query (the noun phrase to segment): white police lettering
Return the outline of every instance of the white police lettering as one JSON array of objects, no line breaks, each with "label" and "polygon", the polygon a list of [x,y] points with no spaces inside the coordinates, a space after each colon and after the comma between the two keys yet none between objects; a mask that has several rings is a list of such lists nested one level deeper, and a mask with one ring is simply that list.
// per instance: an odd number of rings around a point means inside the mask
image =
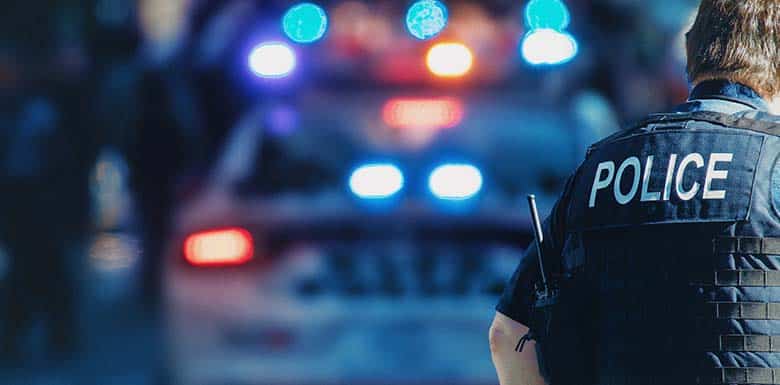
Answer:
[{"label": "white police lettering", "polygon": [[688,155],[681,161],[677,172],[676,183],[676,192],[681,200],[686,201],[693,199],[699,191],[700,186],[699,182],[695,182],[689,191],[684,191],[683,181],[686,168],[690,163],[695,163],[697,169],[704,166],[704,160],[701,154],[693,153]]},{"label": "white police lettering", "polygon": [[654,155],[649,155],[647,159],[645,167],[645,171],[642,180],[642,187],[641,200],[642,202],[651,201],[656,201],[660,200],[661,196],[661,192],[649,192],[649,186],[650,176],[652,172],[652,168],[654,159]]},{"label": "white police lettering", "polygon": [[668,163],[667,172],[664,185],[664,189],[663,200],[668,201],[671,195],[671,186],[677,159],[678,155],[676,154],[672,154]]},{"label": "white police lettering", "polygon": [[[603,162],[598,165],[592,189],[590,197],[589,207],[595,207],[595,201],[598,190],[608,187],[611,183],[614,177],[615,167],[615,163],[610,161],[606,162]],[[601,175],[603,174],[603,171],[607,171],[607,175],[605,179],[601,179]]]},{"label": "white police lettering", "polygon": [[714,153],[710,155],[705,182],[703,195],[704,199],[720,200],[725,199],[726,191],[724,190],[712,190],[712,181],[715,179],[719,179],[724,180],[728,178],[728,171],[724,170],[715,170],[717,162],[731,162],[733,159],[733,153]]},{"label": "white police lettering", "polygon": [[[629,203],[635,196],[638,190],[641,173],[641,167],[639,159],[636,157],[630,157],[622,163],[617,172],[614,183],[614,192],[617,202],[622,205]],[[633,168],[633,174],[634,178],[629,191],[627,194],[622,194],[621,187],[622,178],[626,170],[629,166]]]},{"label": "white police lettering", "polygon": [[[598,164],[590,195],[589,204],[590,208],[596,207],[596,201],[600,190],[606,189],[612,185],[613,189],[613,197],[618,204],[625,205],[636,199],[640,194],[639,201],[646,202],[667,201],[671,200],[673,191],[681,201],[688,201],[694,199],[703,190],[702,199],[709,200],[723,200],[726,196],[726,190],[714,190],[712,186],[714,180],[727,180],[729,173],[723,165],[733,161],[733,153],[711,153],[706,164],[706,171],[703,186],[700,180],[691,180],[692,170],[705,167],[705,157],[699,153],[692,153],[684,156],[678,165],[678,154],[669,154],[663,187],[663,191],[651,191],[650,185],[660,186],[660,179],[654,184],[652,172],[656,157],[652,155],[648,155],[644,163],[644,169],[639,158],[635,156],[629,157],[623,161],[615,173],[616,162],[612,161],[606,161]],[[630,189],[626,192],[621,182],[630,168],[633,178]],[[637,195],[641,181],[641,193]],[[693,183],[687,187],[686,183]]]}]

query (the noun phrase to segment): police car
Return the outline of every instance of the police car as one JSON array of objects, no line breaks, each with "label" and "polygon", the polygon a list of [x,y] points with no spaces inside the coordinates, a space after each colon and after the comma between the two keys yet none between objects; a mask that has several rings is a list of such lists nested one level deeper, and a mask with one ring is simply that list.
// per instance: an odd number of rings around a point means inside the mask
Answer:
[{"label": "police car", "polygon": [[[564,114],[529,106],[520,110],[517,97],[504,95],[420,99],[375,93],[355,93],[347,95],[303,96],[297,104],[262,103],[246,114],[231,132],[202,194],[179,207],[174,234],[167,248],[164,279],[167,334],[171,373],[176,384],[410,384],[414,383],[489,384],[497,382],[487,347],[486,337],[496,301],[532,236],[524,193],[537,192],[544,212],[553,202],[563,179],[575,160]],[[433,127],[439,120],[454,117],[458,122]],[[413,122],[421,114],[426,122]],[[548,149],[540,155],[540,142]]]}]

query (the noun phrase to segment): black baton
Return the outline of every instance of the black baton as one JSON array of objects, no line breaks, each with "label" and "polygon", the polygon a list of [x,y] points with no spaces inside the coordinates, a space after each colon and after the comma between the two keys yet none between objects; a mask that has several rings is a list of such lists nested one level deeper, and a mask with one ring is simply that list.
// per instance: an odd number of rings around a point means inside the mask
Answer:
[{"label": "black baton", "polygon": [[534,194],[528,195],[528,200],[534,232],[534,237],[536,242],[537,254],[542,283],[545,292],[547,292],[548,288],[543,262],[542,246],[543,240],[543,233]]}]

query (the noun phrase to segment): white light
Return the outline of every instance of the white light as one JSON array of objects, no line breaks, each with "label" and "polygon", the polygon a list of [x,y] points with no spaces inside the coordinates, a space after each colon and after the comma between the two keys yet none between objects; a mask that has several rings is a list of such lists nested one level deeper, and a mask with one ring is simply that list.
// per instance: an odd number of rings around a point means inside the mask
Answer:
[{"label": "white light", "polygon": [[473,55],[470,49],[466,45],[459,43],[438,43],[431,47],[426,56],[426,63],[429,70],[435,75],[441,77],[459,77],[468,73],[472,67],[473,63]]},{"label": "white light", "polygon": [[259,77],[270,78],[281,78],[290,74],[296,68],[296,59],[295,54],[290,47],[282,43],[276,42],[267,42],[256,46],[251,52],[248,59],[248,64],[253,73]]},{"label": "white light", "polygon": [[463,200],[468,199],[476,195],[481,190],[483,182],[482,174],[476,167],[466,164],[449,164],[437,167],[430,175],[428,183],[430,191],[437,197],[441,199],[454,200]]},{"label": "white light", "polygon": [[395,194],[401,190],[404,184],[404,178],[402,173],[399,168],[391,164],[369,164],[357,168],[352,174],[349,181],[349,186],[351,190],[356,196],[366,199],[376,199],[387,198]]},{"label": "white light", "polygon": [[561,32],[551,29],[537,29],[532,31],[524,37],[521,48],[524,59],[529,63],[533,65],[550,65],[561,64],[569,61],[575,57],[578,51],[577,41],[570,34]]}]

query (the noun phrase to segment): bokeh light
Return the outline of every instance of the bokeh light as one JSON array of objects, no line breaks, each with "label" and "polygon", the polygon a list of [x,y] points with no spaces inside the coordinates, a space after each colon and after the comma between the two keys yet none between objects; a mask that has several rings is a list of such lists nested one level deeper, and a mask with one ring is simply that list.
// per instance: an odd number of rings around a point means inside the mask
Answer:
[{"label": "bokeh light", "polygon": [[532,29],[552,29],[560,31],[568,27],[570,20],[570,14],[566,5],[560,0],[531,0],[525,8],[525,17],[527,25]]},{"label": "bokeh light", "polygon": [[248,59],[248,66],[254,74],[260,77],[267,78],[280,78],[288,76],[296,67],[296,57],[294,52],[290,47],[283,43],[277,42],[267,42],[257,45],[251,52]]},{"label": "bokeh light", "polygon": [[408,31],[416,38],[422,40],[428,39],[438,34],[446,27],[448,18],[448,12],[446,6],[442,3],[436,0],[421,0],[414,3],[408,10],[406,17],[406,23]]},{"label": "bokeh light", "polygon": [[225,229],[201,232],[190,235],[185,239],[184,246],[184,255],[186,260],[193,265],[198,266],[216,266],[237,265],[245,263],[251,260],[254,256],[254,248],[252,236],[247,230],[240,228]]},{"label": "bokeh light", "polygon": [[304,3],[293,6],[285,13],[282,21],[284,33],[293,41],[299,43],[311,43],[320,39],[325,35],[328,24],[328,20],[327,15],[324,9],[313,3]]},{"label": "bokeh light", "polygon": [[391,197],[397,193],[403,188],[404,182],[404,177],[400,169],[392,164],[378,163],[364,165],[356,169],[350,176],[349,185],[351,191],[357,196],[364,199],[379,199]]},{"label": "bokeh light", "polygon": [[465,45],[461,43],[437,43],[429,49],[426,58],[426,64],[431,73],[440,77],[460,77],[465,75],[472,69],[474,57],[470,49]]},{"label": "bokeh light", "polygon": [[437,167],[430,175],[428,183],[430,191],[439,199],[452,200],[463,200],[471,198],[480,192],[483,184],[483,178],[479,169],[472,165],[468,164],[447,164]]},{"label": "bokeh light", "polygon": [[570,34],[561,32],[551,29],[539,29],[530,32],[523,38],[521,49],[523,58],[530,64],[535,65],[554,65],[566,63],[571,60],[577,55],[578,47],[576,40]]},{"label": "bokeh light", "polygon": [[383,107],[382,116],[384,121],[389,127],[403,129],[432,129],[451,128],[461,123],[464,115],[464,109],[462,101],[452,98],[394,98],[387,101]]}]

